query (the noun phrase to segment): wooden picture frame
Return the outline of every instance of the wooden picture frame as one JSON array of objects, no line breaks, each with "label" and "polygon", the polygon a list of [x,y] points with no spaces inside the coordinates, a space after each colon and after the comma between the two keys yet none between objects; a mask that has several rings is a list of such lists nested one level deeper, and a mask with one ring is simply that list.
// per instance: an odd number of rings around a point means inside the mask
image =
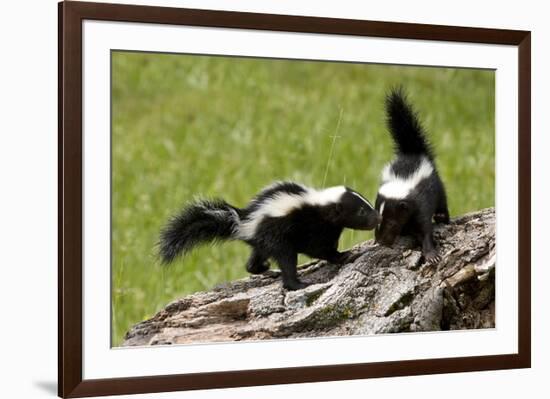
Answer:
[{"label": "wooden picture frame", "polygon": [[[59,381],[59,397],[70,397],[157,392],[168,391],[356,379],[531,367],[531,324],[530,305],[531,257],[530,220],[531,198],[530,155],[531,75],[530,32],[506,30],[310,17],[111,4],[78,2],[60,2],[59,7],[59,197],[59,254],[58,273],[59,339],[58,343]],[[518,244],[518,353],[486,356],[410,360],[371,363],[266,369],[104,379],[83,379],[83,274],[82,270],[83,242],[83,100],[82,26],[84,20],[115,21],[154,24],[164,24],[340,35],[348,35],[453,42],[498,44],[516,46],[518,50],[519,93],[518,116],[519,197]]]}]

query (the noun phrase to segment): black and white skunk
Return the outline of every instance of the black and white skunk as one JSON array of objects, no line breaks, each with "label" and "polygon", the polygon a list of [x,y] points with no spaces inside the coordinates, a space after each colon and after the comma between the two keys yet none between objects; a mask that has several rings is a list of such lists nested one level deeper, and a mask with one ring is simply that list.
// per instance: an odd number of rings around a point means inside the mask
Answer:
[{"label": "black and white skunk", "polygon": [[449,223],[449,215],[445,190],[436,168],[432,150],[426,138],[425,133],[416,113],[407,101],[406,95],[400,87],[391,91],[386,99],[386,107],[388,127],[395,145],[395,159],[384,168],[375,206],[382,217],[382,222],[375,232],[375,240],[384,245],[392,245],[398,235],[413,235],[420,242],[425,261],[430,264],[438,263],[441,259],[434,246],[433,237],[432,217],[437,223]]},{"label": "black and white skunk", "polygon": [[373,229],[380,221],[379,214],[362,195],[344,186],[340,186],[319,190],[312,189],[292,182],[278,182],[264,189],[243,209],[237,208],[222,200],[198,200],[184,208],[181,212],[170,220],[161,232],[160,239],[160,255],[163,263],[169,263],[181,254],[185,254],[197,245],[222,240],[236,239],[244,241],[252,247],[252,253],[246,264],[246,269],[253,274],[261,274],[269,269],[268,259],[272,258],[279,264],[282,274],[283,286],[291,291],[307,286],[297,278],[297,253],[337,263],[345,258],[345,254],[338,251],[338,240],[344,228],[367,230]]}]

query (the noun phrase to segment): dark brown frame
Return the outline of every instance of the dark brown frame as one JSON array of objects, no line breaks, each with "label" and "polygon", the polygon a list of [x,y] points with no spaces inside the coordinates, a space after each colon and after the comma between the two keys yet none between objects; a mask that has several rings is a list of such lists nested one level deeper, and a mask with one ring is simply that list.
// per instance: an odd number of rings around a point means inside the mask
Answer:
[{"label": "dark brown frame", "polygon": [[[112,4],[76,2],[61,2],[58,9],[59,25],[59,125],[59,222],[58,305],[59,309],[58,370],[58,394],[62,397],[75,397],[262,385],[458,372],[531,367],[531,256],[530,252],[531,184],[530,145],[531,137],[531,51],[529,31],[505,30],[309,17]],[[82,379],[82,212],[82,23],[84,19],[266,30],[447,41],[512,45],[518,47],[519,77],[518,137],[519,167],[519,256],[518,261],[519,283],[518,353],[500,355],[321,366],[140,377],[87,380]]]}]

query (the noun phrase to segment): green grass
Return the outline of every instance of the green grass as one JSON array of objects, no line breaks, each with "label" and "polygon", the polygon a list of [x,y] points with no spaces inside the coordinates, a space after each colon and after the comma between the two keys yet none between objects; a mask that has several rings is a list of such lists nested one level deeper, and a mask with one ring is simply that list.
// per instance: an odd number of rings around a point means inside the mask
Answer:
[{"label": "green grass", "polygon": [[[189,293],[212,288],[216,284],[246,276],[244,266],[249,250],[244,244],[237,242],[202,248],[168,268],[160,268],[154,252],[160,228],[170,216],[194,196],[222,197],[236,206],[242,206],[264,186],[275,180],[290,179],[316,187],[346,184],[374,200],[382,166],[392,158],[391,142],[384,124],[383,96],[391,85],[403,84],[419,112],[436,150],[439,170],[447,187],[451,214],[455,215],[494,205],[494,72],[488,71],[442,68],[399,67],[395,66],[115,52],[112,57],[112,117],[112,212],[113,346],[119,345],[126,331],[134,324],[151,316],[168,302]],[[342,249],[371,237],[371,233],[346,231],[339,243]]]}]

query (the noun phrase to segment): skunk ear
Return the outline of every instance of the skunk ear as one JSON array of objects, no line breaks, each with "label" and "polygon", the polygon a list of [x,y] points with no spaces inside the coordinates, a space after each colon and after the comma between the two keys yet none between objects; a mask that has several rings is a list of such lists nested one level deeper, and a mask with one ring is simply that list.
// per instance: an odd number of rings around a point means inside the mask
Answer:
[{"label": "skunk ear", "polygon": [[329,210],[329,219],[334,222],[336,222],[340,219],[343,212],[343,207],[341,203],[336,203],[331,206]]}]

